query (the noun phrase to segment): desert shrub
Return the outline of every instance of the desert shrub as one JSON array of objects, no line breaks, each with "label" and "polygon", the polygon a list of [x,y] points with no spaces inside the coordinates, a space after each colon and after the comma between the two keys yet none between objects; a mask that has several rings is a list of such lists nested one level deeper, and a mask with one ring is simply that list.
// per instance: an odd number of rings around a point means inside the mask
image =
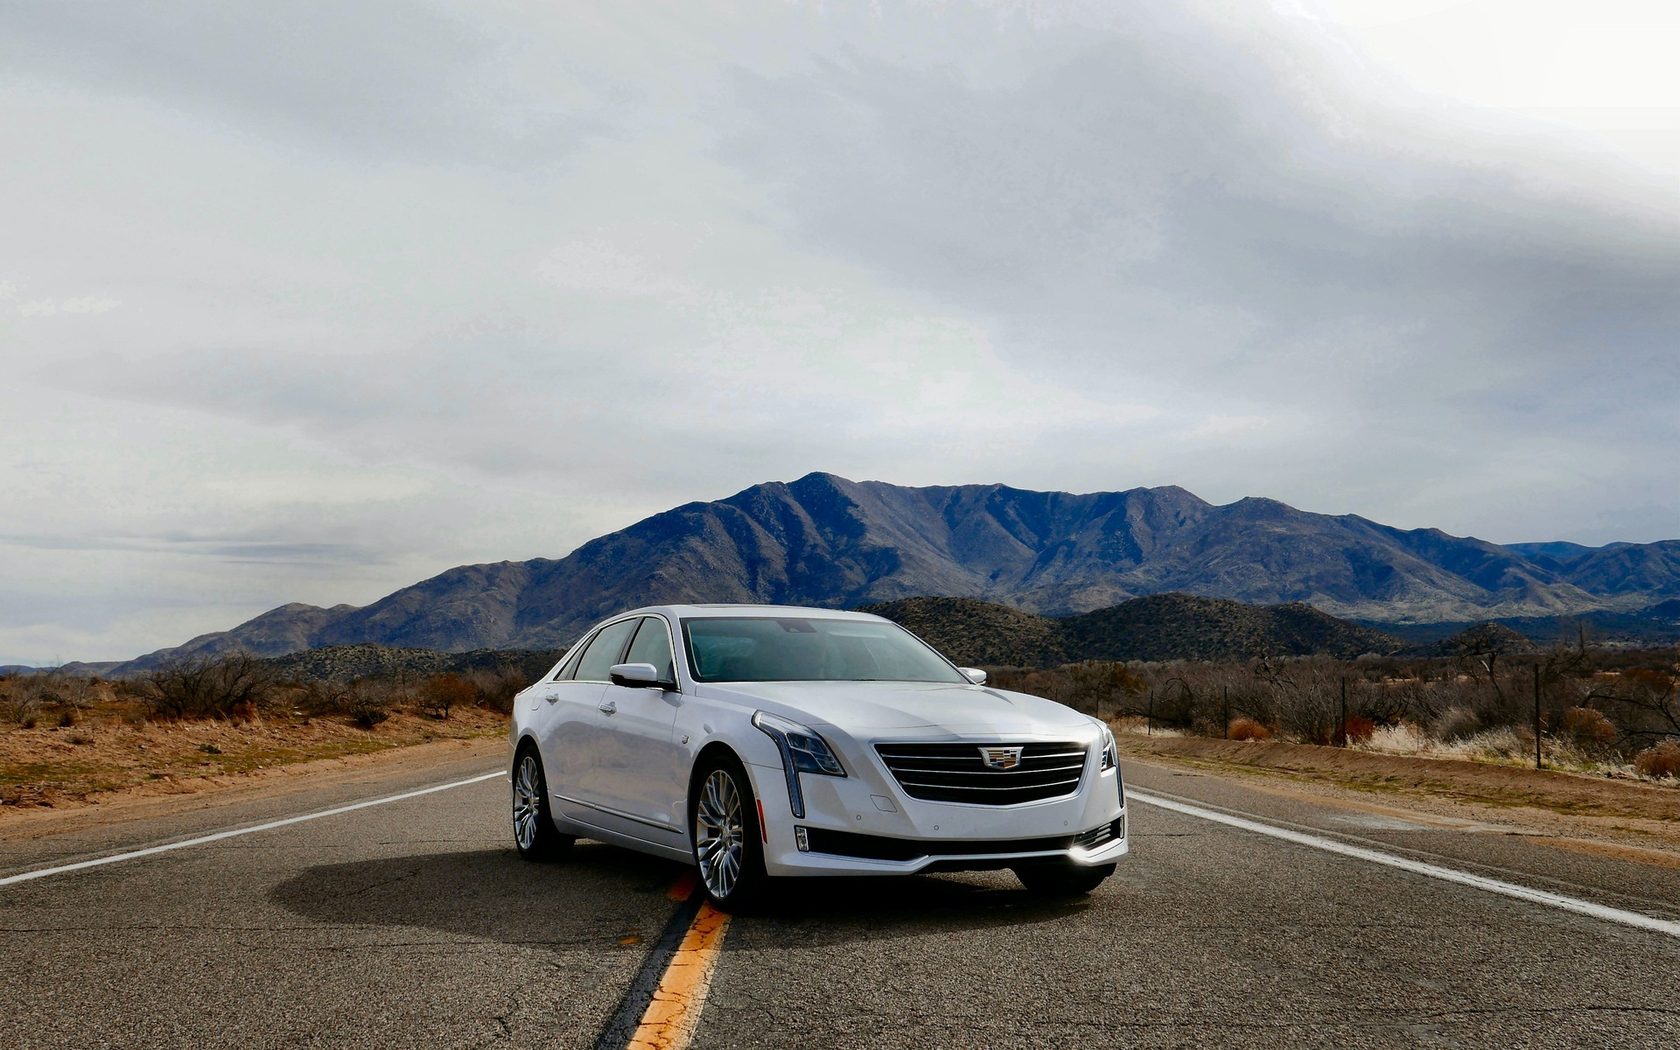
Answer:
[{"label": "desert shrub", "polygon": [[1233,740],[1246,741],[1263,741],[1271,739],[1272,735],[1271,731],[1263,724],[1247,717],[1237,717],[1231,721],[1228,731],[1229,738]]},{"label": "desert shrub", "polygon": [[253,711],[270,700],[274,685],[274,674],[266,664],[246,652],[217,657],[197,656],[170,660],[143,676],[140,685],[141,696],[153,716],[167,719],[233,717],[241,710]]},{"label": "desert shrub", "polygon": [[373,684],[362,679],[350,684],[344,693],[343,710],[355,724],[365,729],[371,729],[388,719],[390,715],[388,694]]},{"label": "desert shrub", "polygon": [[1570,707],[1564,711],[1562,720],[1563,730],[1579,744],[1605,746],[1614,742],[1617,736],[1616,728],[1603,713],[1593,708],[1581,707]]},{"label": "desert shrub", "polygon": [[24,728],[31,728],[35,725],[42,705],[39,696],[23,682],[14,678],[0,684],[0,717]]},{"label": "desert shrub", "polygon": [[53,669],[0,680],[0,720],[12,722],[26,728],[32,728],[38,724],[52,724],[67,729],[92,707],[96,694],[94,680]]},{"label": "desert shrub", "polygon": [[314,716],[345,713],[348,688],[348,683],[329,680],[318,680],[302,683],[295,697],[295,704],[298,710],[307,716]]},{"label": "desert shrub", "polygon": [[476,702],[487,708],[507,715],[512,712],[514,698],[528,683],[524,674],[516,668],[503,668],[498,670],[480,670],[471,672],[465,679],[476,693]]},{"label": "desert shrub", "polygon": [[472,703],[480,697],[480,690],[457,674],[451,672],[433,676],[425,681],[419,689],[419,706],[422,711],[440,719],[447,719],[451,708]]},{"label": "desert shrub", "polygon": [[1377,728],[1376,722],[1369,718],[1358,715],[1348,715],[1343,731],[1349,743],[1362,744],[1369,742],[1375,733]]},{"label": "desert shrub", "polygon": [[1641,751],[1634,758],[1634,767],[1642,776],[1680,778],[1680,743],[1668,740]]}]

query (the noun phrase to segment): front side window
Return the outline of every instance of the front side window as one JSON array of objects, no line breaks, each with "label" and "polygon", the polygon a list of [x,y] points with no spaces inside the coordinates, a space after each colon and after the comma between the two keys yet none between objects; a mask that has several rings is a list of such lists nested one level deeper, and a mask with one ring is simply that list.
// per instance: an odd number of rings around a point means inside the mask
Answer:
[{"label": "front side window", "polygon": [[895,624],[861,620],[791,617],[707,617],[682,620],[692,676],[699,682],[796,681],[881,681],[967,683],[967,679],[933,650]]},{"label": "front side window", "polygon": [[578,664],[574,677],[580,681],[608,681],[610,674],[610,668],[617,663],[631,632],[635,629],[640,620],[632,618],[609,625],[601,630],[589,644]]},{"label": "front side window", "polygon": [[625,663],[645,663],[653,665],[658,671],[661,682],[675,684],[675,678],[673,658],[668,629],[664,620],[656,616],[644,617],[625,659]]}]

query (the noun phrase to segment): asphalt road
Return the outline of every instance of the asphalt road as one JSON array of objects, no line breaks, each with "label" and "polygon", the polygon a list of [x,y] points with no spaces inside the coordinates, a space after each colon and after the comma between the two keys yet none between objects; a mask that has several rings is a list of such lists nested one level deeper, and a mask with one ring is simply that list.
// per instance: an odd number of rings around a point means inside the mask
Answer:
[{"label": "asphalt road", "polygon": [[[1680,938],[1418,875],[1133,801],[1133,857],[1089,900],[1071,904],[1028,899],[1008,873],[800,882],[772,913],[730,922],[693,1038],[693,1046],[1680,1046]],[[0,1047],[594,1046],[638,976],[680,905],[671,898],[681,867],[589,842],[556,866],[521,863],[507,842],[505,782],[492,780],[98,867],[0,886]],[[1132,787],[1385,852],[1668,920],[1680,920],[1680,867],[1595,855],[1487,826],[1404,818],[1338,803],[1257,792],[1233,780],[1131,762]],[[481,759],[318,791],[0,847],[0,877],[453,781],[487,771]]]}]

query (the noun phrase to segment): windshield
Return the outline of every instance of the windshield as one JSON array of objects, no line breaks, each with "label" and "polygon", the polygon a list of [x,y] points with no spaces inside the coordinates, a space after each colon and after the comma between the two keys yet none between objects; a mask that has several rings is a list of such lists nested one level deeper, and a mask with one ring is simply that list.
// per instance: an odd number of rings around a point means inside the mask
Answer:
[{"label": "windshield", "polygon": [[692,674],[697,682],[808,681],[884,681],[966,683],[966,679],[933,650],[895,624],[865,620],[777,617],[684,618],[682,624]]}]

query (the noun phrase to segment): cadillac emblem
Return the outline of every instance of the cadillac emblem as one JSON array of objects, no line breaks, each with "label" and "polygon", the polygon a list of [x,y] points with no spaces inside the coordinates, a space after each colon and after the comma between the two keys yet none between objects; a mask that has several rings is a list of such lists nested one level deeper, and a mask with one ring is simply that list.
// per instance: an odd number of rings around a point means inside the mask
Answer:
[{"label": "cadillac emblem", "polygon": [[979,748],[985,766],[992,769],[1003,770],[1009,770],[1019,766],[1024,748],[1020,746],[985,746]]}]

